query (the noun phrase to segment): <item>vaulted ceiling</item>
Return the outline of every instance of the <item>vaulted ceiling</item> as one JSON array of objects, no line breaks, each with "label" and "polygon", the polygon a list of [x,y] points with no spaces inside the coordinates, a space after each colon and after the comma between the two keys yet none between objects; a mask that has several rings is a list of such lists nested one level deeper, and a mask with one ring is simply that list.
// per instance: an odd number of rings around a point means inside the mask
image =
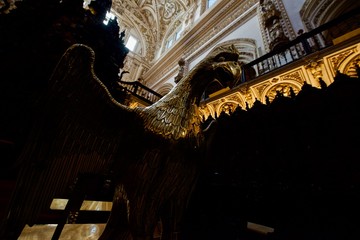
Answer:
[{"label": "vaulted ceiling", "polygon": [[126,27],[125,29],[138,37],[142,47],[141,53],[147,60],[152,61],[154,59],[164,43],[164,38],[170,34],[183,23],[189,21],[195,10],[195,0],[113,0],[113,4],[112,7],[120,21],[120,26]]}]

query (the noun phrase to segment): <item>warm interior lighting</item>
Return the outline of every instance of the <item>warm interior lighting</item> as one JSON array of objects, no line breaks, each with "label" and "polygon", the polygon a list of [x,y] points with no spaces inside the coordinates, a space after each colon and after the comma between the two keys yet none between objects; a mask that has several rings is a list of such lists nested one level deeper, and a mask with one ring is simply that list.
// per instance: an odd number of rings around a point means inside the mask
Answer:
[{"label": "warm interior lighting", "polygon": [[91,201],[85,200],[85,202],[84,200],[80,209],[81,210],[99,211],[111,211],[112,207],[112,202],[98,201]]},{"label": "warm interior lighting", "polygon": [[[66,224],[60,236],[59,240],[72,239],[77,239],[82,240],[80,239],[94,240],[98,239],[102,233],[106,225],[107,224]],[[54,233],[57,226],[56,224],[46,224],[44,225],[35,225],[31,227],[27,225],[24,228],[21,234],[17,240],[38,240],[51,239]]]},{"label": "warm interior lighting", "polygon": [[229,87],[225,87],[225,88],[219,90],[213,93],[209,94],[209,98],[211,98],[223,93],[228,91],[231,89]]},{"label": "warm interior lighting", "polygon": [[51,238],[53,235],[57,226],[57,224],[46,224],[42,225],[34,225],[31,227],[28,225],[25,226],[20,235],[18,239],[19,240],[38,240],[51,239]]},{"label": "warm interior lighting", "polygon": [[64,199],[54,198],[50,206],[50,209],[57,210],[64,210],[68,202],[68,199]]},{"label": "warm interior lighting", "polygon": [[262,225],[250,222],[247,222],[247,228],[250,230],[263,234],[273,233],[274,232],[274,228],[269,227]]},{"label": "warm interior lighting", "polygon": [[[84,200],[80,209],[80,210],[99,211],[111,211],[112,206],[112,202],[100,201],[94,201]],[[68,199],[64,199],[54,198],[50,206],[50,209],[55,210],[65,210],[67,204],[69,200]]]}]

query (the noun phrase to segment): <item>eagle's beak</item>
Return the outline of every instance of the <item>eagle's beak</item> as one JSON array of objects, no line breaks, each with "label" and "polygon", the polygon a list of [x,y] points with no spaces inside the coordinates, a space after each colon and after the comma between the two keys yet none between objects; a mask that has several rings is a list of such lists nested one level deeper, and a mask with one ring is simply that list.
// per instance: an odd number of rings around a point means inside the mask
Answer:
[{"label": "eagle's beak", "polygon": [[226,82],[230,81],[233,82],[237,82],[239,81],[241,77],[242,71],[240,64],[236,61],[227,61],[225,62],[215,63],[213,66],[216,72],[218,80],[224,81]]}]

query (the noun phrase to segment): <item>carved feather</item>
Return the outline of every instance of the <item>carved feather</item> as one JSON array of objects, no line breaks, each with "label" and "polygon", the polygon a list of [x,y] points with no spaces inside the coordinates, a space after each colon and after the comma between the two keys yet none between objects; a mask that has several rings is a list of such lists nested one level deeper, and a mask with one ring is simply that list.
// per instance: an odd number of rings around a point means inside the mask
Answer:
[{"label": "carved feather", "polygon": [[50,80],[49,91],[39,102],[40,115],[34,127],[27,144],[19,159],[22,169],[19,175],[8,217],[7,226],[14,231],[19,231],[26,224],[34,223],[40,213],[48,208],[53,198],[67,193],[69,187],[81,173],[96,173],[103,174],[111,170],[116,176],[117,191],[115,191],[113,212],[101,239],[128,239],[129,233],[112,227],[115,221],[117,225],[120,218],[115,216],[121,208],[121,202],[128,198],[131,211],[129,219],[133,234],[140,236],[152,234],[154,224],[159,216],[159,210],[174,203],[182,211],[196,180],[199,164],[198,147],[202,145],[203,137],[201,133],[198,103],[203,91],[209,82],[217,76],[217,71],[225,71],[235,77],[240,76],[240,68],[237,62],[238,53],[232,49],[215,52],[200,63],[186,76],[181,79],[177,86],[155,104],[145,108],[130,109],[114,100],[106,88],[94,73],[93,67],[95,56],[93,51],[85,45],[77,44],[67,50],[58,64]]},{"label": "carved feather", "polygon": [[[15,221],[18,226],[34,223],[40,212],[48,209],[53,198],[64,195],[76,179],[79,173],[89,172],[94,173],[104,173],[119,154],[121,145],[130,139],[122,139],[125,131],[123,125],[131,122],[136,125],[137,121],[133,110],[116,102],[111,96],[102,83],[96,76],[93,69],[94,59],[94,52],[88,47],[84,45],[74,45],[66,51],[55,70],[50,81],[48,94],[39,100],[39,107],[41,114],[37,119],[29,138],[28,142],[19,159],[22,166],[18,179],[11,207],[8,225]],[[142,129],[137,127],[129,129]]]}]

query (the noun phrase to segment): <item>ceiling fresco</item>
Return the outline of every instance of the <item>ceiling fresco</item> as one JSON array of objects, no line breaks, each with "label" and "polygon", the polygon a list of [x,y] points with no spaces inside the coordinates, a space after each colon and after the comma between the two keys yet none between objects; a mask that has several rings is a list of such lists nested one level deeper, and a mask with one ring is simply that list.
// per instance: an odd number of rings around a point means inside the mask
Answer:
[{"label": "ceiling fresco", "polygon": [[124,26],[126,31],[130,31],[137,34],[142,46],[141,55],[145,56],[147,60],[151,61],[154,60],[156,54],[164,44],[164,39],[169,35],[184,22],[188,21],[192,16],[195,9],[195,5],[194,0],[114,0],[112,7],[120,21],[120,26]]}]

